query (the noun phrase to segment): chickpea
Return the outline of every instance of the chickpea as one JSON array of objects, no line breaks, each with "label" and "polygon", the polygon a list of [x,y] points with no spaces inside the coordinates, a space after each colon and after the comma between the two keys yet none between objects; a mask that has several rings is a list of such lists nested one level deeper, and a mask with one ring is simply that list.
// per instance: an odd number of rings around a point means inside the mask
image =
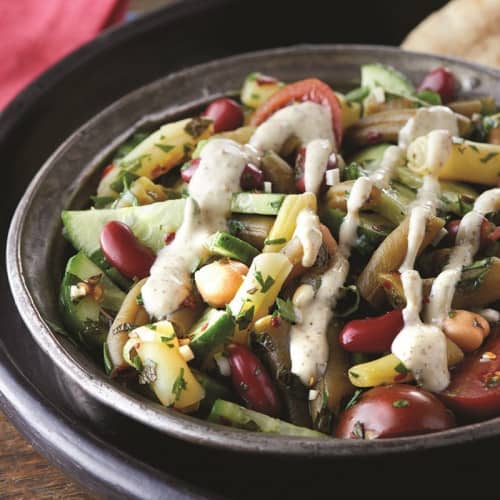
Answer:
[{"label": "chickpea", "polygon": [[451,310],[443,325],[443,330],[445,334],[465,352],[471,352],[479,348],[485,338],[490,332],[490,327],[488,321],[479,314],[465,310]]},{"label": "chickpea", "polygon": [[200,294],[205,302],[213,307],[219,308],[224,306],[232,300],[239,288],[245,276],[248,272],[248,267],[244,264],[240,262],[227,259],[223,259],[211,263],[200,268],[194,275],[196,285]]}]

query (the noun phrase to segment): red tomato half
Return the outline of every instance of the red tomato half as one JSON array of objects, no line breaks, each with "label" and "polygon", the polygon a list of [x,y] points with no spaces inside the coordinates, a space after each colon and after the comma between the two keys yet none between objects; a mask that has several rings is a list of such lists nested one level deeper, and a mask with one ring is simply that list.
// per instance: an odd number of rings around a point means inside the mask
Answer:
[{"label": "red tomato half", "polygon": [[458,414],[474,418],[486,418],[500,415],[500,336],[493,337],[479,350],[468,356],[464,360],[451,374],[451,381],[449,387],[441,394],[442,399]]},{"label": "red tomato half", "polygon": [[376,387],[365,392],[356,404],[342,413],[336,431],[336,437],[351,439],[363,439],[386,438],[416,435],[444,430],[454,426],[455,420],[453,415],[438,398],[429,392],[413,386],[404,384],[397,384]]},{"label": "red tomato half", "polygon": [[257,126],[263,122],[277,111],[293,102],[304,102],[308,101],[317,103],[326,106],[330,109],[333,129],[338,149],[340,148],[342,137],[342,116],[340,103],[332,89],[325,83],[320,80],[314,78],[310,78],[287,85],[267,99],[255,112],[251,120],[251,125]]}]

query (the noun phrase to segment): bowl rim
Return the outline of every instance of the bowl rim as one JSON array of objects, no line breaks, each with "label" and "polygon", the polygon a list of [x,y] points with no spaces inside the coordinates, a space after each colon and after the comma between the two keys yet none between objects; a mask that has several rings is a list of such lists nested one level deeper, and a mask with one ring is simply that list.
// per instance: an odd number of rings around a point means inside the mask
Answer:
[{"label": "bowl rim", "polygon": [[[192,66],[155,80],[126,94],[86,122],[69,136],[44,163],[29,185],[19,203],[10,224],[6,248],[6,263],[10,287],[19,313],[33,338],[60,370],[89,395],[105,405],[156,430],[177,438],[200,445],[240,452],[301,457],[313,455],[319,457],[373,456],[445,447],[494,437],[500,434],[500,417],[430,434],[378,440],[359,440],[319,439],[255,433],[223,426],[163,408],[138,395],[133,395],[119,389],[109,381],[103,370],[101,377],[97,378],[82,367],[71,357],[38,310],[26,282],[21,259],[22,233],[27,212],[38,186],[49,173],[53,160],[64,152],[83,131],[97,123],[102,117],[143,91],[169,79],[184,78],[211,70],[222,64],[228,65],[259,56],[282,56],[304,51],[351,51],[365,53],[401,54],[402,49],[378,45],[334,44],[301,44],[291,46],[244,53]],[[500,71],[455,58],[438,56],[431,54],[404,51],[409,57],[443,63],[453,63],[481,74],[487,74],[500,81]]]}]

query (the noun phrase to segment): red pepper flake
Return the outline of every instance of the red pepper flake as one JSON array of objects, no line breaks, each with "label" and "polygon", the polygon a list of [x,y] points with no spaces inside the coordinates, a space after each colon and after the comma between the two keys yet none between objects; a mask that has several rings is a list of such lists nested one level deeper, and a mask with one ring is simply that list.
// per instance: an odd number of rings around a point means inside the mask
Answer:
[{"label": "red pepper flake", "polygon": [[392,289],[393,285],[392,284],[389,280],[384,280],[382,284],[383,288],[387,289],[388,290]]},{"label": "red pepper flake", "polygon": [[281,325],[281,317],[277,315],[278,316],[273,316],[271,319],[271,326],[274,328],[279,328]]},{"label": "red pepper flake", "polygon": [[164,237],[164,241],[166,245],[170,244],[175,238],[176,234],[176,232],[168,232],[170,233],[166,233]]},{"label": "red pepper flake", "polygon": [[428,304],[430,302],[430,298],[427,296],[428,297],[424,297],[422,302],[425,304]]},{"label": "red pepper flake", "polygon": [[194,310],[196,309],[198,305],[198,301],[196,297],[193,295],[189,295],[182,303],[181,305],[184,307]]},{"label": "red pepper flake", "polygon": [[209,322],[206,322],[201,328],[201,332],[205,331],[208,327],[209,326]]},{"label": "red pepper flake", "polygon": [[402,381],[406,379],[407,375],[406,373],[400,373],[394,377],[394,382],[398,382]]},{"label": "red pepper flake", "polygon": [[101,179],[102,179],[108,175],[114,167],[114,164],[112,163],[108,165],[104,168],[104,169],[101,175]]}]

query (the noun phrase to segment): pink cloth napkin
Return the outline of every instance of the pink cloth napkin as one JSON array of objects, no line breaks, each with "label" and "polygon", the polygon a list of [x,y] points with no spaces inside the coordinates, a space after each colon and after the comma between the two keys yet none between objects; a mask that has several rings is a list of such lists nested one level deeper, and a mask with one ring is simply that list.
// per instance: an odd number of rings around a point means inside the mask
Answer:
[{"label": "pink cloth napkin", "polygon": [[20,91],[32,80],[52,64],[94,37],[106,28],[123,20],[130,0],[0,0],[0,110]]}]

